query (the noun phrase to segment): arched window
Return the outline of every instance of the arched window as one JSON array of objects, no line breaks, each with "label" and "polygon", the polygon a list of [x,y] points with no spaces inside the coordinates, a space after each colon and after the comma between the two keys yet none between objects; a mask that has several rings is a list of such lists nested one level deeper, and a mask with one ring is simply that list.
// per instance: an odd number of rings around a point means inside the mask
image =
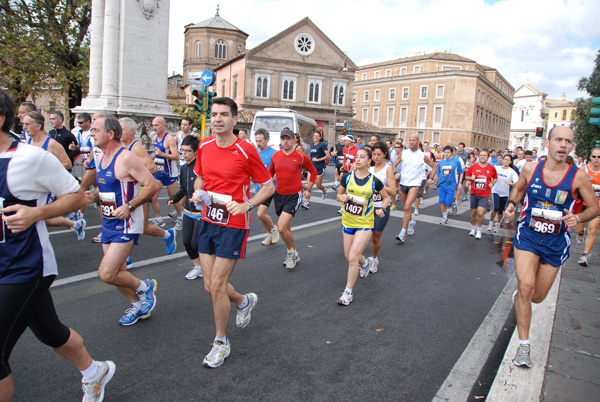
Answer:
[{"label": "arched window", "polygon": [[260,77],[257,79],[256,92],[256,96],[259,97],[261,96],[262,83],[263,79],[264,78]]},{"label": "arched window", "polygon": [[562,116],[562,120],[567,120],[567,110],[563,110]]},{"label": "arched window", "polygon": [[227,55],[227,47],[224,41],[222,40],[218,40],[215,45],[215,53],[214,57],[218,59],[226,59]]},{"label": "arched window", "polygon": [[200,58],[201,56],[201,41],[197,41],[196,43],[195,41],[195,56],[196,58]]}]

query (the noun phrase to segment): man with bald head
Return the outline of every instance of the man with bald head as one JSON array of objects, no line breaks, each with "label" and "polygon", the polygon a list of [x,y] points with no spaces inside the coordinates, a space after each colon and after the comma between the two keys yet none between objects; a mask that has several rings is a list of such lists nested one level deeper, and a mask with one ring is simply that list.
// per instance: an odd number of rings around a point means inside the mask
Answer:
[{"label": "man with bald head", "polygon": [[[532,314],[532,303],[540,303],[545,299],[555,279],[558,270],[565,262],[569,256],[570,240],[569,228],[597,217],[600,210],[591,182],[583,170],[567,162],[567,157],[574,147],[574,133],[570,128],[563,126],[556,126],[549,133],[545,143],[548,150],[548,157],[546,161],[526,163],[510,195],[505,212],[505,216],[509,222],[515,217],[515,205],[525,197],[523,204],[522,219],[518,226],[513,240],[515,268],[518,283],[517,290],[513,296],[519,341],[514,365],[531,368],[529,333]],[[574,202],[581,197],[586,204],[588,209],[574,215]]]},{"label": "man with bald head", "polygon": [[[169,197],[173,197],[178,189],[178,173],[175,162],[179,160],[179,152],[177,148],[177,142],[175,137],[166,132],[166,120],[161,116],[156,116],[152,122],[152,127],[156,134],[153,138],[154,146],[154,162],[158,171],[153,176],[162,183],[161,186],[166,186]],[[151,205],[156,217],[152,223],[162,228],[165,224],[161,216],[161,211],[158,199],[159,191],[152,199]],[[175,229],[180,230],[183,217],[183,212],[181,204],[174,204],[177,214],[177,219]]]}]

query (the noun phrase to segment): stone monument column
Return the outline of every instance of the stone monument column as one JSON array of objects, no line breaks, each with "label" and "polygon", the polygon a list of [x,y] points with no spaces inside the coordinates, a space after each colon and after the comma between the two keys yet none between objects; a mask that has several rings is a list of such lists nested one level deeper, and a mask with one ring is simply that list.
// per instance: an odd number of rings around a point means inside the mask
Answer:
[{"label": "stone monument column", "polygon": [[138,123],[143,121],[147,124],[154,116],[161,115],[169,122],[180,118],[167,102],[168,54],[168,36],[170,0],[92,0],[91,44],[90,57],[89,93],[80,106],[73,109],[74,113],[86,112],[91,113],[102,110],[112,113],[119,117],[131,117]]},{"label": "stone monument column", "polygon": [[97,0],[92,3],[92,19],[94,27],[91,31],[91,43],[96,44],[90,50],[89,88],[88,98],[96,98],[100,95],[102,88],[102,66],[103,46],[104,24],[104,0]]}]

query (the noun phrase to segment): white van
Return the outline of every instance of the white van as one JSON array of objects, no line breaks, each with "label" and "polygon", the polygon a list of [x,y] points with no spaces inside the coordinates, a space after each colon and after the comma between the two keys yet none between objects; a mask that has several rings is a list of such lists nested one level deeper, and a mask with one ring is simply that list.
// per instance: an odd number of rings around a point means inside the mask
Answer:
[{"label": "white van", "polygon": [[315,130],[319,131],[319,128],[314,120],[298,113],[290,109],[282,108],[266,108],[262,111],[258,111],[255,116],[251,130],[250,139],[255,144],[254,136],[257,129],[263,128],[269,131],[270,137],[268,145],[279,150],[280,140],[280,134],[283,129],[287,127],[295,133],[299,133],[304,145],[306,153],[310,151],[310,145],[313,141],[313,134]]}]

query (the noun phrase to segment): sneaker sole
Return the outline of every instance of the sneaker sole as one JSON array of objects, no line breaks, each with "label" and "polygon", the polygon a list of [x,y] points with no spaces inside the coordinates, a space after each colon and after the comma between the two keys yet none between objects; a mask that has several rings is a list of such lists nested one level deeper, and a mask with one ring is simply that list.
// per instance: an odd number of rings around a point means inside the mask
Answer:
[{"label": "sneaker sole", "polygon": [[221,366],[224,362],[227,357],[229,357],[230,353],[230,349],[229,349],[223,359],[218,364],[214,364],[214,365],[209,362],[205,360],[203,362],[203,366],[210,368],[216,368]]},{"label": "sneaker sole", "polygon": [[[242,321],[242,323],[238,325],[236,321],[236,326],[241,329],[242,329],[249,325],[251,317],[251,314],[253,310],[256,306],[258,301],[258,298],[255,294],[255,298],[253,303],[248,313],[248,322],[244,324]],[[224,357],[226,357],[229,355],[227,354],[228,355]]]},{"label": "sneaker sole", "polygon": [[[150,317],[151,313],[154,309],[156,306],[157,302],[157,298],[155,294],[154,295],[154,302],[152,308],[148,311],[146,315],[142,316],[141,315],[141,319],[145,319],[149,317]],[[154,293],[155,293],[158,287],[157,282],[156,280],[152,279],[152,281],[154,284]]]},{"label": "sneaker sole", "polygon": [[[141,317],[139,317],[134,321],[129,323],[125,323],[119,322],[122,326],[129,326],[133,325],[139,321],[141,319],[145,319],[140,316]],[[149,317],[150,314],[148,314],[145,318]]]},{"label": "sneaker sole", "polygon": [[104,392],[106,385],[110,382],[114,375],[116,370],[116,366],[114,362],[110,361],[105,361],[106,364],[107,362],[108,368],[109,366],[108,371],[105,377],[105,380],[100,392],[99,398],[97,400],[100,402],[102,402],[104,398]]}]

